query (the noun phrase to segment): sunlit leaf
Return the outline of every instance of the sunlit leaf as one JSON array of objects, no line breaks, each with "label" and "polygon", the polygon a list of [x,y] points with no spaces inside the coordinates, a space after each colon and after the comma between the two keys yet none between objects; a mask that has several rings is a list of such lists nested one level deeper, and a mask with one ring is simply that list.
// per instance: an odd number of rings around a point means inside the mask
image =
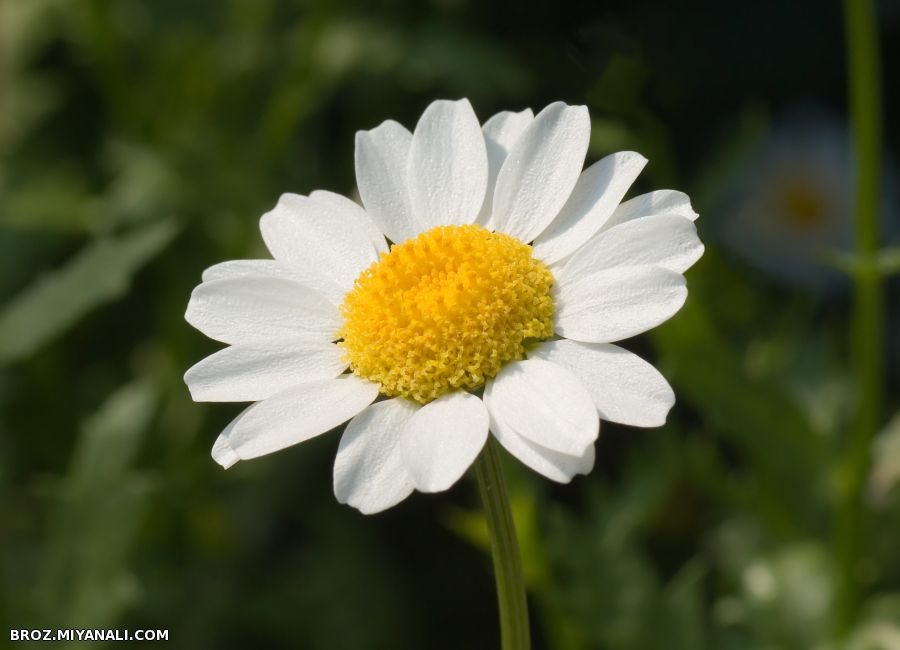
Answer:
[{"label": "sunlit leaf", "polygon": [[58,503],[46,547],[40,582],[40,609],[46,618],[62,625],[93,627],[112,625],[122,609],[136,598],[137,586],[128,569],[128,554],[142,518],[151,483],[148,476],[133,469],[136,454],[157,408],[157,395],[153,386],[137,380],[113,393],[95,414],[85,422],[73,453],[70,467],[59,492]]},{"label": "sunlit leaf", "polygon": [[127,288],[134,273],[163,249],[176,232],[175,224],[167,221],[151,225],[119,237],[103,238],[87,246],[62,268],[39,278],[12,300],[0,313],[0,362],[15,361],[26,357],[65,331],[91,310],[122,295]]}]

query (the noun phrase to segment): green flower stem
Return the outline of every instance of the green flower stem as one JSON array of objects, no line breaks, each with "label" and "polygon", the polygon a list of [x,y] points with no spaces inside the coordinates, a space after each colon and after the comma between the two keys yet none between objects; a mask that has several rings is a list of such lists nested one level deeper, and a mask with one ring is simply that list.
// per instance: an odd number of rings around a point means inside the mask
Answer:
[{"label": "green flower stem", "polygon": [[531,648],[525,582],[513,518],[496,441],[491,436],[475,463],[476,476],[490,535],[492,555],[498,598],[502,650],[527,650]]},{"label": "green flower stem", "polygon": [[840,632],[847,633],[857,617],[861,595],[860,564],[864,534],[863,492],[871,465],[871,441],[881,422],[883,403],[883,324],[884,320],[883,271],[878,264],[879,248],[879,212],[882,135],[880,68],[876,17],[873,0],[844,0],[850,109],[856,162],[855,196],[856,243],[857,261],[851,329],[851,350],[856,390],[856,413],[842,474],[836,526],[837,555],[840,577],[837,605],[837,621]]}]

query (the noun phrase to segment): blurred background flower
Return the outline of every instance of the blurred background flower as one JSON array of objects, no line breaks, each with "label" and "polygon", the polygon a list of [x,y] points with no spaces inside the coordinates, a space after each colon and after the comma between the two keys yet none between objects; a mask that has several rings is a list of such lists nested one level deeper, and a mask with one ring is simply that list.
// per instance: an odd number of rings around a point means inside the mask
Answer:
[{"label": "blurred background flower", "polygon": [[[469,96],[479,115],[563,101],[588,104],[593,122],[588,164],[613,151],[638,150],[651,161],[632,194],[674,187],[690,193],[707,253],[688,274],[691,296],[681,313],[660,328],[623,344],[658,367],[679,397],[664,428],[645,431],[604,425],[594,473],[560,489],[508,464],[531,594],[535,647],[561,649],[830,648],[834,621],[833,507],[853,400],[847,359],[848,299],[821,301],[813,290],[821,269],[789,274],[778,260],[779,282],[725,245],[724,224],[762,202],[792,213],[797,234],[809,223],[830,224],[847,200],[846,89],[841,3],[608,1],[538,4],[452,0],[390,0],[376,5],[349,0],[117,0],[0,0],[0,627],[74,627],[169,628],[173,648],[492,648],[498,643],[493,585],[473,481],[368,518],[334,503],[329,482],[338,432],[225,473],[208,458],[209,445],[240,407],[194,405],[181,379],[184,368],[217,348],[183,322],[186,301],[202,270],[217,261],[262,256],[256,221],[284,191],[352,191],[353,133],[390,117],[410,125],[433,98]],[[895,649],[900,625],[900,493],[896,488],[896,427],[888,426],[874,456],[859,575],[863,595],[849,639],[859,648]],[[880,22],[885,80],[896,79],[900,60],[896,3],[887,2]],[[786,115],[800,104],[836,115],[832,127],[804,118],[769,129],[769,115]],[[897,151],[896,110],[900,86],[886,82],[887,150]],[[845,245],[845,226],[825,228],[817,241]],[[813,261],[809,239],[796,234],[793,258]],[[887,420],[899,407],[896,373],[887,387]],[[808,177],[835,179],[810,190]]]},{"label": "blurred background flower", "polygon": [[[751,144],[734,168],[730,186],[723,189],[723,196],[716,210],[723,242],[748,263],[780,282],[804,289],[825,292],[849,288],[849,279],[835,264],[835,256],[851,254],[855,243],[853,212],[853,165],[849,130],[836,118],[811,109],[794,109],[789,116],[766,128],[760,138]],[[886,190],[882,218],[886,240],[897,230],[897,206]]]}]

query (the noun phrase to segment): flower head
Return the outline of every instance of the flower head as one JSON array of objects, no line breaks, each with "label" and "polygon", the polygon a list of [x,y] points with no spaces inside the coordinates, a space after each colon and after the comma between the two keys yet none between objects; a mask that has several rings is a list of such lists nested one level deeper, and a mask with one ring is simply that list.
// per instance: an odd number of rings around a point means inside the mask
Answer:
[{"label": "flower head", "polygon": [[188,305],[186,320],[208,336],[230,345],[191,368],[184,377],[196,401],[255,401],[230,424],[214,444],[213,457],[225,467],[294,445],[347,422],[333,467],[336,498],[367,513],[388,509],[416,489],[425,492],[445,491],[463,475],[491,434],[525,465],[560,483],[591,470],[600,418],[638,426],[660,426],[675,400],[668,383],[649,363],[611,343],[641,333],[670,318],[687,298],[683,272],[703,254],[687,195],[663,189],[619,203],[647,161],[633,152],[614,153],[582,171],[591,127],[586,109],[555,102],[540,112],[500,113],[481,126],[467,100],[433,102],[411,133],[392,120],[356,136],[356,177],[364,208],[347,198],[320,190],[305,196],[286,194],[261,220],[262,236],[274,259],[224,262],[206,270]]}]

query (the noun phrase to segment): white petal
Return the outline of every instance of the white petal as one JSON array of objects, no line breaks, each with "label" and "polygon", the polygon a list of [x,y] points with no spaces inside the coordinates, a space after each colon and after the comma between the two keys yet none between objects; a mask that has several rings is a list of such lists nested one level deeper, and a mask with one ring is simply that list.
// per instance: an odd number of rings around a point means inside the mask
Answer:
[{"label": "white petal", "polygon": [[575,375],[555,364],[539,359],[529,359],[506,365],[495,378],[486,384],[484,395],[485,404],[497,421],[505,424],[519,435],[543,447],[579,458],[597,438],[599,431],[599,417],[589,394]]},{"label": "white petal", "polygon": [[490,413],[490,425],[491,431],[501,444],[514,456],[521,462],[533,470],[552,480],[562,483],[569,483],[576,474],[588,474],[593,467],[595,458],[595,448],[593,444],[589,445],[580,457],[567,455],[541,446],[519,435],[504,422],[498,419],[495,414]]},{"label": "white petal", "polygon": [[287,265],[274,260],[266,259],[252,260],[231,260],[219,263],[205,269],[202,274],[202,281],[206,282],[214,280],[238,277],[256,276],[271,277],[284,277],[302,282],[308,277],[295,269]]},{"label": "white petal", "polygon": [[371,514],[382,511],[402,501],[413,491],[414,485],[403,463],[400,451],[400,444],[406,424],[418,408],[414,403],[403,399],[391,399],[368,406],[350,421],[341,439],[334,466],[333,483],[335,496],[339,502],[349,504],[365,514]]},{"label": "white petal", "polygon": [[676,214],[693,221],[697,219],[699,215],[692,208],[689,197],[682,192],[671,190],[657,190],[633,198],[621,204],[603,227],[609,228],[624,222],[643,217],[662,214]]},{"label": "white petal", "polygon": [[658,267],[640,266],[636,267],[619,267],[580,277],[571,282],[557,286],[555,301],[555,331],[562,336],[580,341],[597,342],[612,342],[630,337],[650,329],[667,320],[681,308],[688,294],[683,275]]},{"label": "white petal", "polygon": [[338,215],[341,222],[346,223],[348,227],[361,229],[375,247],[378,253],[388,252],[388,247],[384,235],[362,206],[349,198],[333,192],[322,190],[316,190],[311,193],[309,198],[328,206]]},{"label": "white petal", "polygon": [[704,248],[697,235],[696,228],[693,222],[681,216],[663,215],[632,220],[600,232],[559,267],[553,269],[554,276],[560,285],[584,276],[619,266],[656,266],[680,273],[684,272],[702,256]]},{"label": "white petal", "polygon": [[578,377],[591,395],[602,419],[640,427],[655,427],[664,424],[668,413],[675,401],[675,395],[665,378],[650,364],[631,352],[614,345],[603,343],[584,343],[568,340],[558,340],[543,343],[529,353],[529,358],[538,358],[553,362],[569,370]]},{"label": "white petal", "polygon": [[467,99],[457,101],[437,100],[430,104],[421,117],[414,132],[408,163],[408,182],[414,218],[425,229],[443,225],[461,225],[474,223],[483,202],[487,182],[488,166],[485,142],[478,120]]},{"label": "white petal", "polygon": [[343,359],[344,351],[332,342],[286,341],[258,343],[246,343],[226,348],[202,360],[187,371],[184,378],[194,400],[199,402],[260,401],[291,387],[314,380],[336,378],[348,365]]},{"label": "white petal", "polygon": [[374,401],[378,393],[378,385],[351,375],[345,375],[338,378],[307,383],[291,388],[265,400],[252,405],[235,418],[223,434],[225,441],[238,458],[246,460],[278,451],[326,432],[350,419]]},{"label": "white petal", "polygon": [[635,152],[620,152],[608,156],[595,163],[581,174],[568,200],[554,220],[535,240],[534,249],[536,257],[549,264],[564,258],[576,250],[601,229],[646,164],[648,160]]},{"label": "white petal", "polygon": [[388,120],[370,131],[360,131],[356,133],[355,168],[358,188],[364,206],[374,222],[391,241],[398,244],[417,235],[421,229],[416,222],[412,213],[407,182],[407,165],[412,136],[406,128],[396,122]]},{"label": "white petal", "polygon": [[582,169],[590,134],[590,123],[587,109],[583,106],[570,107],[559,101],[548,106],[538,114],[517,140],[503,164],[497,179],[493,202],[494,228],[528,243],[543,231],[567,201]]},{"label": "white petal", "polygon": [[227,438],[228,428],[217,439],[214,444],[211,454],[212,458],[226,470],[238,462],[240,458],[229,445]]},{"label": "white petal", "polygon": [[488,179],[484,201],[477,222],[492,231],[494,227],[492,213],[494,190],[498,174],[509,152],[520,136],[532,121],[534,117],[530,108],[517,113],[506,111],[498,113],[484,123],[482,130],[485,139],[488,162]]},{"label": "white petal", "polygon": [[202,275],[203,282],[209,282],[214,280],[245,277],[269,277],[290,279],[314,289],[326,296],[332,303],[339,304],[343,301],[346,290],[338,285],[333,279],[324,277],[319,270],[314,271],[306,270],[274,260],[233,260],[220,263],[207,268]]},{"label": "white petal", "polygon": [[289,339],[293,338],[326,342],[333,340],[341,324],[338,308],[321,294],[314,290],[291,280],[268,277],[237,277],[202,283],[195,288],[190,299],[185,316],[186,321],[209,337],[230,344]]},{"label": "white petal", "polygon": [[378,252],[368,236],[366,223],[368,218],[363,211],[355,212],[344,209],[336,210],[332,201],[315,200],[295,194],[283,194],[274,209],[263,215],[260,221],[260,229],[266,245],[277,260],[298,268],[307,273],[317,274],[324,279],[333,279],[339,286],[349,290],[360,273],[378,259]]},{"label": "white petal", "polygon": [[448,489],[462,476],[478,455],[487,439],[489,424],[487,411],[481,399],[462,390],[439,398],[423,406],[409,421],[401,446],[403,461],[413,480],[415,487],[422,492],[436,492]]}]

